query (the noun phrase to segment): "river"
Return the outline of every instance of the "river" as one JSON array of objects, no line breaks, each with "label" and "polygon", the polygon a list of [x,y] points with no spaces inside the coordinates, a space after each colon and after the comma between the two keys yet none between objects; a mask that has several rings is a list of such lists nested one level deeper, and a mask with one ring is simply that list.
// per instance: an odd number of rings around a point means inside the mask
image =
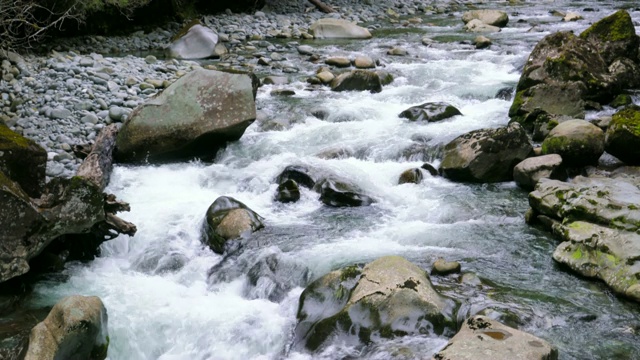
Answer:
[{"label": "river", "polygon": [[[297,91],[294,97],[270,96],[271,85],[259,89],[257,108],[269,117],[291,123],[285,131],[263,131],[255,122],[242,138],[218,154],[215,163],[193,162],[177,164],[115,167],[108,190],[131,204],[132,211],[121,216],[139,227],[135,238],[123,236],[103,244],[101,256],[90,263],[69,263],[63,275],[37,284],[32,306],[52,305],[62,296],[76,294],[100,296],[108,309],[110,338],[109,359],[312,359],[366,358],[370,359],[407,358],[405,351],[425,359],[445,345],[448,339],[425,335],[401,338],[362,348],[335,341],[319,354],[311,355],[290,349],[299,297],[305,284],[341,266],[367,262],[385,255],[401,255],[428,270],[439,256],[461,262],[463,271],[475,273],[482,279],[482,285],[459,284],[456,277],[431,277],[440,290],[462,302],[459,319],[489,306],[513,315],[515,325],[558,346],[561,359],[640,359],[640,342],[632,329],[640,324],[639,306],[614,296],[604,285],[564,272],[550,257],[557,243],[550,235],[524,224],[524,213],[528,208],[527,193],[511,183],[476,185],[454,183],[441,177],[428,177],[420,184],[396,185],[400,173],[428,161],[437,166],[442,145],[470,130],[507,125],[510,101],[494,98],[499,89],[515,86],[530,51],[538,40],[555,30],[581,30],[625,4],[635,6],[633,1],[543,1],[508,7],[511,24],[500,33],[489,35],[495,44],[485,51],[458,42],[475,37],[461,32],[460,14],[423,16],[424,24],[408,30],[378,28],[372,41],[305,42],[325,54],[366,55],[382,59],[396,80],[380,93],[311,91],[300,76],[289,87]],[[274,202],[275,178],[288,165],[302,164],[349,179],[378,201],[370,207],[330,209],[319,201],[317,194],[303,188],[300,202],[289,204]],[[258,233],[239,256],[223,258],[201,244],[200,229],[207,208],[219,195],[236,197],[265,218],[266,229]],[[411,123],[397,116],[403,109],[428,101],[446,101],[459,108],[464,115],[437,123]],[[587,19],[566,24],[549,13],[549,9],[578,12]],[[267,259],[277,259],[277,279],[263,274]],[[405,47],[409,57],[386,56],[389,46]],[[328,160],[317,154],[340,150],[351,156]],[[309,114],[313,108],[322,108],[328,115],[323,121]],[[440,42],[428,48],[419,42],[424,35]],[[299,66],[309,72],[318,66],[302,62]],[[640,12],[632,11],[637,24]]]}]

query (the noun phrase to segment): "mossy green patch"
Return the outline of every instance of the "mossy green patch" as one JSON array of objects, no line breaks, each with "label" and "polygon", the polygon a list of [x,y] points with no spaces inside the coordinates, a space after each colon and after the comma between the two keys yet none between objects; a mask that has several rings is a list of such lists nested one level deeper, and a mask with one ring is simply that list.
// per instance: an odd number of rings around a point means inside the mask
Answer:
[{"label": "mossy green patch", "polygon": [[361,268],[357,265],[352,265],[344,268],[341,271],[340,277],[341,281],[344,281],[355,278],[361,274]]},{"label": "mossy green patch", "polygon": [[623,126],[625,127],[636,136],[640,136],[640,107],[636,106],[630,106],[614,114],[611,122],[611,126]]},{"label": "mossy green patch", "polygon": [[625,10],[621,10],[595,23],[580,34],[580,38],[587,39],[593,37],[606,41],[619,41],[629,39],[636,35],[634,26],[630,15]]},{"label": "mossy green patch", "polygon": [[9,150],[17,148],[25,148],[35,143],[31,140],[13,131],[8,127],[0,122],[0,151]]}]

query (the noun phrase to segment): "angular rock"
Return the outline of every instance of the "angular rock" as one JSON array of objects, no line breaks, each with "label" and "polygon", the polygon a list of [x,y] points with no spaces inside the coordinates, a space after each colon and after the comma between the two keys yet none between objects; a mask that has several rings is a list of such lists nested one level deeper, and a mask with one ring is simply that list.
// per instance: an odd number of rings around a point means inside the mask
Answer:
[{"label": "angular rock", "polygon": [[553,226],[553,231],[562,238],[563,242],[554,251],[553,258],[583,276],[601,279],[617,293],[640,303],[640,265],[638,261],[640,257],[640,235],[634,232],[615,229],[582,221],[576,221],[567,224],[557,223]]},{"label": "angular rock", "polygon": [[452,262],[447,261],[443,258],[439,258],[434,262],[431,274],[442,275],[446,275],[454,273],[459,273],[461,270],[461,264],[456,261],[450,261]]},{"label": "angular rock", "polygon": [[239,140],[245,130],[256,118],[253,83],[258,79],[242,74],[234,74],[210,70],[199,69],[187,74],[172,84],[159,95],[147,101],[134,110],[118,134],[117,142],[116,159],[123,161],[149,161],[198,156],[212,156],[229,141]]},{"label": "angular rock", "polygon": [[516,329],[504,325],[486,316],[475,316],[466,320],[459,331],[440,352],[434,355],[433,359],[440,360],[476,360],[481,353],[482,357],[494,360],[511,360],[516,359],[539,360],[558,360],[558,350],[544,340]]},{"label": "angular rock", "polygon": [[329,18],[321,19],[312,24],[309,29],[312,35],[317,39],[335,39],[339,38],[354,39],[368,39],[372,37],[370,32],[366,29],[346,20]]},{"label": "angular rock", "polygon": [[264,227],[262,221],[262,217],[239,201],[231,197],[221,196],[214,201],[207,211],[205,221],[203,224],[203,233],[202,240],[206,244],[215,252],[220,254],[224,253],[226,243],[230,240],[234,240],[248,236],[253,233]]},{"label": "angular rock", "polygon": [[328,177],[318,181],[312,189],[320,194],[320,200],[326,205],[334,207],[348,207],[367,206],[375,202],[374,199],[362,193],[362,190],[356,186],[345,181],[330,177]]},{"label": "angular rock", "polygon": [[376,260],[363,267],[350,266],[332,272],[311,283],[301,295],[298,316],[298,323],[295,330],[296,346],[303,346],[312,351],[319,350],[329,337],[337,336],[342,340],[361,341],[365,343],[380,341],[380,338],[391,338],[399,336],[418,334],[446,334],[455,329],[455,321],[453,311],[456,305],[454,301],[440,294],[434,289],[426,272],[400,256],[387,256]]},{"label": "angular rock", "polygon": [[169,57],[179,59],[201,59],[219,56],[216,52],[216,46],[218,42],[218,34],[210,28],[203,26],[199,24],[195,24],[187,29],[185,33],[183,29],[183,34],[173,41],[171,45],[168,47],[167,52]]},{"label": "angular rock", "polygon": [[106,359],[109,342],[107,311],[99,297],[93,296],[89,297],[81,296],[69,296],[61,300],[54,306],[45,320],[41,322],[32,329],[29,339],[29,346],[24,360],[56,360],[60,359],[79,360],[83,359],[100,360]]},{"label": "angular rock", "polygon": [[486,24],[498,27],[505,27],[509,20],[507,13],[503,11],[497,10],[484,9],[482,10],[475,10],[469,11],[464,13],[462,17],[462,21],[466,24],[475,19],[477,19]]},{"label": "angular rock", "polygon": [[399,185],[407,183],[419,184],[422,181],[423,177],[421,169],[417,168],[413,168],[415,169],[409,169],[403,172],[400,176],[398,180]]},{"label": "angular rock", "polygon": [[463,115],[457,108],[447,103],[441,102],[429,102],[409,108],[400,113],[399,117],[408,119],[412,121],[421,121],[434,122],[446,119],[458,115]]},{"label": "angular rock", "polygon": [[624,109],[614,114],[606,132],[605,141],[605,150],[612,155],[630,165],[640,165],[640,107],[635,105]]},{"label": "angular rock", "polygon": [[562,158],[564,164],[568,167],[578,167],[595,164],[604,152],[604,133],[600,128],[584,120],[570,120],[561,123],[553,128],[542,144],[542,155],[559,154]]},{"label": "angular rock", "polygon": [[487,33],[500,32],[501,28],[494,26],[488,25],[477,19],[473,19],[467,23],[463,26],[463,29],[470,32],[479,33]]},{"label": "angular rock", "polygon": [[316,180],[315,180],[311,170],[304,166],[298,165],[290,165],[285,168],[278,176],[276,179],[276,183],[281,184],[289,180],[295,181],[298,185],[306,187],[312,190],[316,183]]},{"label": "angular rock", "polygon": [[506,127],[495,129],[484,129],[473,131],[458,137],[445,146],[444,155],[441,165],[441,171],[444,176],[454,181],[473,182],[493,182],[508,181],[512,179],[513,167],[528,156],[532,151],[532,147],[524,130],[519,124],[514,123]]},{"label": "angular rock", "polygon": [[552,115],[565,115],[577,118],[583,118],[585,109],[607,103],[626,89],[640,86],[640,62],[638,58],[638,49],[639,41],[629,14],[622,10],[597,22],[578,36],[570,32],[561,32],[549,35],[540,41],[533,50],[526,64],[516,90],[516,95],[509,112],[512,121],[522,122],[529,130],[540,112]]},{"label": "angular rock", "polygon": [[382,91],[382,85],[380,77],[376,72],[365,70],[355,70],[341,74],[331,81],[331,89],[334,91],[369,91],[373,93],[377,93]]},{"label": "angular rock", "polygon": [[40,197],[45,184],[45,175],[47,158],[47,154],[45,150],[35,142],[20,135],[11,130],[5,125],[0,122],[0,172],[4,173],[8,178],[16,182],[28,196],[35,198]]},{"label": "angular rock", "polygon": [[562,165],[562,156],[555,154],[551,154],[549,155],[538,156],[525,159],[514,167],[513,173],[513,177],[517,185],[527,190],[533,190],[538,181],[543,178],[562,180],[566,179],[567,175]]}]

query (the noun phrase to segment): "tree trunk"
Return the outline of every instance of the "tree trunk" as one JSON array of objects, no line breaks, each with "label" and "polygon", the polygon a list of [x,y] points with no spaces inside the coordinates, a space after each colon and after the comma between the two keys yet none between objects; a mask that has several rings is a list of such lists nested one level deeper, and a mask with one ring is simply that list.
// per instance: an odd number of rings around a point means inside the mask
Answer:
[{"label": "tree trunk", "polygon": [[85,178],[98,186],[102,191],[107,186],[113,167],[113,152],[115,145],[118,129],[114,123],[102,129],[97,138],[91,151],[79,168],[76,175]]},{"label": "tree trunk", "polygon": [[317,7],[317,8],[326,13],[332,13],[336,11],[331,7],[323,3],[322,1],[318,0],[309,0],[309,2],[310,2]]}]

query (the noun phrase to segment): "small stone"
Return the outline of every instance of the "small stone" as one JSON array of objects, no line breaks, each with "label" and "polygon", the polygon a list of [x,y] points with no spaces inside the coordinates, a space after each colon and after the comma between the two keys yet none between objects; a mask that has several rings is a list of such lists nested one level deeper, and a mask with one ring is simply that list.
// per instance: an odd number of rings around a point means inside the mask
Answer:
[{"label": "small stone", "polygon": [[314,51],[313,47],[312,47],[308,45],[301,45],[297,47],[297,50],[300,55],[312,55]]},{"label": "small stone", "polygon": [[117,106],[115,106],[110,108],[108,113],[109,117],[110,118],[115,121],[122,121],[125,116],[126,116],[127,112],[124,108]]},{"label": "small stone", "polygon": [[154,89],[156,88],[151,84],[144,82],[142,83],[140,83],[139,87],[141,90]]},{"label": "small stone", "polygon": [[348,58],[344,57],[332,57],[327,59],[325,62],[328,65],[338,67],[340,68],[349,67],[351,66],[351,62]]},{"label": "small stone", "polygon": [[164,87],[164,80],[154,79],[145,79],[145,82],[152,85],[155,89],[159,89]]},{"label": "small stone", "polygon": [[375,61],[371,58],[367,56],[357,56],[354,61],[354,64],[356,68],[361,69],[375,68]]},{"label": "small stone", "polygon": [[94,60],[89,58],[82,58],[79,63],[80,66],[83,67],[93,67],[94,65]]},{"label": "small stone", "polygon": [[282,54],[275,52],[274,52],[269,55],[269,56],[272,61],[281,61],[285,60],[284,56]]},{"label": "small stone", "polygon": [[426,46],[430,46],[436,42],[432,39],[428,37],[423,37],[421,40],[422,44]]},{"label": "small stone", "polygon": [[261,65],[266,66],[270,65],[271,61],[270,59],[263,57],[262,57],[258,59],[258,64]]},{"label": "small stone", "polygon": [[332,73],[328,71],[323,71],[319,73],[315,76],[324,84],[329,84],[335,77],[336,76]]},{"label": "small stone", "polygon": [[290,96],[295,95],[295,91],[288,89],[275,89],[270,92],[271,97],[272,96]]},{"label": "small stone", "polygon": [[461,270],[461,263],[454,261],[449,262],[442,258],[438,258],[434,263],[431,274],[440,275],[446,275],[454,273],[459,273]]},{"label": "small stone", "polygon": [[476,49],[481,49],[488,48],[492,43],[492,41],[488,38],[484,36],[480,35],[473,40],[473,44],[475,45]]},{"label": "small stone", "polygon": [[99,119],[98,118],[95,114],[91,113],[90,113],[81,118],[81,122],[86,123],[94,124],[98,123]]},{"label": "small stone", "polygon": [[68,118],[72,114],[70,110],[62,108],[54,108],[56,109],[52,109],[50,114],[50,118],[57,119],[63,119]]},{"label": "small stone", "polygon": [[157,62],[157,58],[156,57],[152,55],[147,55],[149,56],[145,57],[145,62],[148,64],[153,64]]},{"label": "small stone", "polygon": [[563,21],[568,22],[582,20],[583,18],[582,16],[576,13],[572,12],[568,12],[563,18]]},{"label": "small stone", "polygon": [[289,79],[287,77],[283,76],[268,76],[263,79],[263,85],[284,85],[289,83]]},{"label": "small stone", "polygon": [[408,54],[407,50],[404,49],[399,47],[395,47],[387,51],[388,56],[389,55],[396,56],[404,56],[408,55]]}]

